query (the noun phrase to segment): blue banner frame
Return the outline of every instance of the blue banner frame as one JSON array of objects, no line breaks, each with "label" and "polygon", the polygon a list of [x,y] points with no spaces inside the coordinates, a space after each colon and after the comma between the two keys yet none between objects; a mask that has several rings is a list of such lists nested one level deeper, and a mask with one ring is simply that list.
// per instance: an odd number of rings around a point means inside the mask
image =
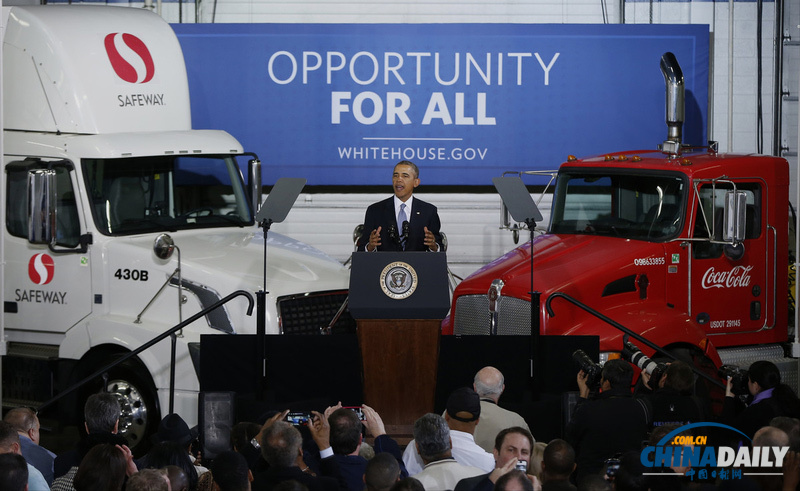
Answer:
[{"label": "blue banner frame", "polygon": [[683,142],[700,145],[706,143],[709,69],[709,27],[703,25],[409,24],[173,24],[183,49],[189,77],[194,128],[227,130],[249,150],[257,153],[265,165],[264,184],[272,184],[281,177],[306,177],[309,185],[388,185],[392,165],[402,159],[412,160],[421,167],[421,181],[427,185],[491,185],[491,178],[510,170],[555,169],[570,155],[584,156],[631,149],[653,149],[666,138],[664,80],[659,67],[662,53],[674,52],[684,72],[687,100]]}]

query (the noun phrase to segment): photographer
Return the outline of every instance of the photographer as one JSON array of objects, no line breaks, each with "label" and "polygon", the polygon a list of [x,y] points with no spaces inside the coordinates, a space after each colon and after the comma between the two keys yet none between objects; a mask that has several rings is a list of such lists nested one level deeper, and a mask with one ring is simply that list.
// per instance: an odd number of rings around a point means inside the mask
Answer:
[{"label": "photographer", "polygon": [[587,374],[582,370],[576,375],[581,396],[575,407],[572,419],[566,429],[566,439],[576,451],[577,461],[576,482],[580,482],[582,478],[590,474],[595,474],[602,469],[604,461],[617,453],[629,450],[640,450],[642,441],[646,438],[650,418],[645,402],[632,398],[631,387],[633,376],[633,367],[621,358],[607,361],[602,369],[600,379],[600,392],[594,399],[588,399],[591,389],[587,384]]},{"label": "photographer", "polygon": [[637,387],[636,396],[641,397],[647,402],[652,413],[651,427],[653,428],[669,424],[675,424],[680,425],[707,420],[705,405],[698,397],[694,396],[694,374],[690,366],[685,362],[677,360],[668,364],[656,387],[650,387],[650,375],[645,371],[641,372],[642,383],[641,387]]},{"label": "photographer", "polygon": [[731,377],[728,377],[725,400],[722,415],[722,421],[737,428],[752,438],[758,429],[769,424],[771,419],[778,416],[786,416],[797,417],[800,412],[800,402],[794,392],[785,384],[781,383],[780,371],[774,363],[767,361],[756,361],[749,368],[747,372],[747,386],[749,402],[745,408],[741,400],[734,395]]}]

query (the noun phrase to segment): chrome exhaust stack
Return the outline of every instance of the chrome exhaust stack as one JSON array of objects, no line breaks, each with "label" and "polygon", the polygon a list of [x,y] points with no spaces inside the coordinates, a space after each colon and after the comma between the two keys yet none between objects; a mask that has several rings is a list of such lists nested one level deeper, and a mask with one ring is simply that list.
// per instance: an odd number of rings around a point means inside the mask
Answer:
[{"label": "chrome exhaust stack", "polygon": [[685,83],[682,71],[674,54],[666,51],[662,56],[660,65],[666,86],[666,121],[668,128],[668,136],[661,146],[662,153],[676,156],[680,154],[682,135],[682,128],[685,116]]}]

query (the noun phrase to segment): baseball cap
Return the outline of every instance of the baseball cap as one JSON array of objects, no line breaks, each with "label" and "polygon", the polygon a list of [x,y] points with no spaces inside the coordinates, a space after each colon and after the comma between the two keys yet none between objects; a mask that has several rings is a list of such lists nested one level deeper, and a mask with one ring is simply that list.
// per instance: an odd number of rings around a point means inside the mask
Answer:
[{"label": "baseball cap", "polygon": [[448,398],[446,406],[447,414],[453,419],[464,422],[472,422],[479,418],[481,413],[480,398],[476,392],[472,389],[467,387],[462,387],[452,392]]}]

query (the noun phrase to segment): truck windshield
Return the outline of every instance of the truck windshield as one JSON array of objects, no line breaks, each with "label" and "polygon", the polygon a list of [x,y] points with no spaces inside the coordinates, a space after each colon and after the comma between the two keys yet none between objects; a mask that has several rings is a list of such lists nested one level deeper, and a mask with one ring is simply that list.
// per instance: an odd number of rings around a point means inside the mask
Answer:
[{"label": "truck windshield", "polygon": [[606,235],[634,239],[657,241],[667,240],[677,235],[683,227],[684,181],[680,176],[660,175],[640,175],[562,171],[558,177],[550,229],[551,233],[568,234]]},{"label": "truck windshield", "polygon": [[84,175],[91,201],[94,221],[101,233],[112,235],[136,234],[157,231],[172,231],[181,229],[248,225],[253,223],[251,212],[242,183],[241,173],[234,158],[230,156],[169,156],[116,159],[84,159]]}]

